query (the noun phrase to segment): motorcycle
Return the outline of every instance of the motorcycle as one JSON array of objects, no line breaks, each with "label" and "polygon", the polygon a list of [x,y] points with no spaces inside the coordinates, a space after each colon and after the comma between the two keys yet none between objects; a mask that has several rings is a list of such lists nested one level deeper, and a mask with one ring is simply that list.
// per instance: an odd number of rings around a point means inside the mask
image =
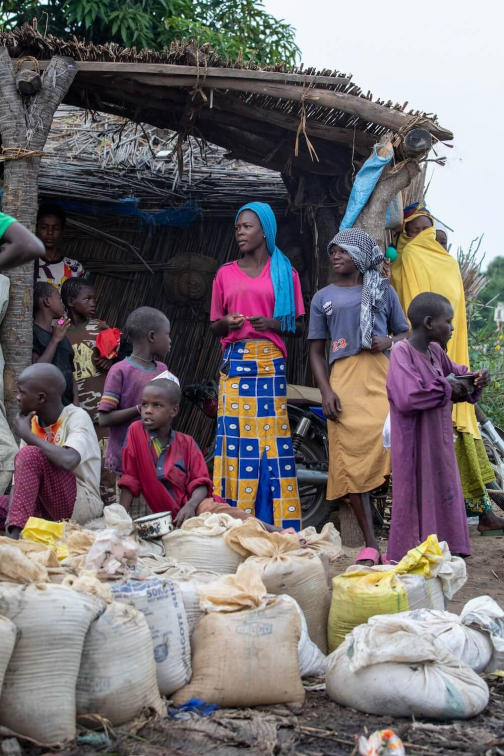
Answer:
[{"label": "motorcycle", "polygon": [[[287,396],[287,407],[295,459],[303,522],[304,527],[312,526],[320,527],[328,520],[334,508],[333,503],[325,499],[329,465],[329,455],[326,418],[322,410],[320,393],[318,389],[302,386],[288,385]],[[193,384],[184,389],[183,395],[196,405],[206,416],[216,420],[218,404],[218,386],[214,381],[203,384]],[[206,451],[205,458],[211,475],[215,453],[215,440]]]}]

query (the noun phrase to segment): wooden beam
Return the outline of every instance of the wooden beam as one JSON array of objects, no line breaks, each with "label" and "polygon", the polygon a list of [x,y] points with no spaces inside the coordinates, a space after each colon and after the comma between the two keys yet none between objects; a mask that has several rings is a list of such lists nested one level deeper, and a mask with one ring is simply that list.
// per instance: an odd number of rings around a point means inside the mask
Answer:
[{"label": "wooden beam", "polygon": [[[82,72],[99,73],[117,73],[130,75],[141,74],[188,76],[199,76],[203,79],[205,72],[204,62],[199,67],[170,64],[114,62],[75,61],[78,70]],[[207,75],[216,78],[236,78],[257,81],[290,82],[301,85],[306,84],[320,84],[346,86],[351,82],[351,78],[343,76],[334,76],[316,75],[304,73],[286,73],[258,70],[209,67],[205,70]],[[49,60],[39,61],[40,70],[44,70],[48,66]]]},{"label": "wooden beam", "polygon": [[[101,64],[116,67],[108,71],[100,69],[94,76],[95,81],[103,76],[121,73],[117,68],[124,65],[126,69],[121,72],[145,85],[156,87],[193,87],[198,85],[204,89],[215,89],[230,90],[262,95],[279,99],[284,99],[300,102],[303,98],[306,103],[341,111],[396,131],[407,124],[412,120],[412,116],[403,112],[377,104],[366,98],[337,91],[313,88],[308,91],[304,88],[281,83],[248,80],[243,78],[216,77],[212,75],[205,76],[200,72],[200,77],[182,76],[163,76],[127,71],[127,64]],[[438,139],[444,141],[453,139],[452,132],[431,121],[427,120],[422,126]],[[219,69],[221,71],[234,70],[236,69]],[[86,69],[86,74],[90,73],[92,69]]]}]

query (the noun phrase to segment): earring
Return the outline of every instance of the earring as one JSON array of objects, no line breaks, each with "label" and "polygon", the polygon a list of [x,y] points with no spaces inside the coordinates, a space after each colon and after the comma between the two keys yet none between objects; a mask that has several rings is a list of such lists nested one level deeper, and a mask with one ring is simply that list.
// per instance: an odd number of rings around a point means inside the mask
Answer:
[{"label": "earring", "polygon": [[264,233],[263,236],[264,240],[266,238]]}]

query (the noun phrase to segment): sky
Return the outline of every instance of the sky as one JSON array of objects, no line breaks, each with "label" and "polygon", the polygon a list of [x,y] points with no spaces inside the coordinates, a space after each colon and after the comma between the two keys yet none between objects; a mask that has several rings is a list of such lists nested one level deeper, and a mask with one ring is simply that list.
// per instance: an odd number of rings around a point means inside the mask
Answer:
[{"label": "sky", "polygon": [[[425,202],[435,217],[454,230],[449,236],[452,254],[460,244],[466,250],[473,238],[485,234],[480,250],[486,252],[483,267],[495,257],[504,255],[504,237],[499,231],[499,224],[504,218],[504,47],[502,30],[504,23],[504,3],[500,0],[425,0],[421,3],[381,3],[372,0],[265,0],[265,9],[278,18],[283,18],[296,28],[296,38],[305,66],[334,69],[353,76],[354,81],[366,92],[370,90],[375,97],[402,103],[408,101],[410,107],[438,115],[439,122],[454,133],[453,149],[439,147],[438,154],[447,156],[446,167],[429,165],[427,180],[433,175]],[[416,6],[421,10],[415,16],[413,10]]]}]

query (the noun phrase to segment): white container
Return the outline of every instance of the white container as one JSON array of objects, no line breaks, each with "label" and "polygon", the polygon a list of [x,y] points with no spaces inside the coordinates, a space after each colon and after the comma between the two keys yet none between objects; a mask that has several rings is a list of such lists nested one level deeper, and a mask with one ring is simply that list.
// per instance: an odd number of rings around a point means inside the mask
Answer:
[{"label": "white container", "polygon": [[160,538],[165,535],[171,532],[174,528],[172,520],[172,516],[170,512],[162,512],[150,515],[134,520],[134,524],[136,525],[139,537],[147,540]]}]

